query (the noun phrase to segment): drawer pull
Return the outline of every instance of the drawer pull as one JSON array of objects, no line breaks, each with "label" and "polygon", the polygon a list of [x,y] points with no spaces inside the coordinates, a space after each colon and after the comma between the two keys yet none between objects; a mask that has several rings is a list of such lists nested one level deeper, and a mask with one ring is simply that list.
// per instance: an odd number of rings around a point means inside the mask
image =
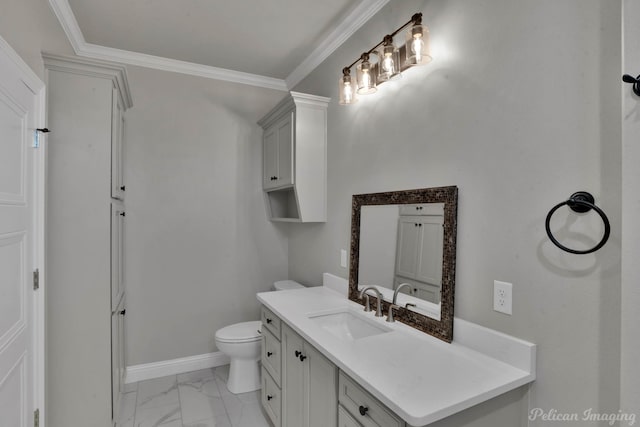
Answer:
[{"label": "drawer pull", "polygon": [[295,357],[299,357],[302,353],[301,352],[296,350],[295,353]]},{"label": "drawer pull", "polygon": [[361,405],[360,407],[359,405],[359,411],[360,415],[365,416],[367,413],[369,409],[370,408]]},{"label": "drawer pull", "polygon": [[268,318],[266,318],[266,322],[267,324],[271,324],[272,323],[272,319]]},{"label": "drawer pull", "polygon": [[305,356],[301,354],[300,354],[299,358],[302,363],[307,357],[308,356]]},{"label": "drawer pull", "polygon": [[273,353],[272,352],[268,352],[266,353],[267,357],[271,357]]},{"label": "drawer pull", "polygon": [[273,398],[273,396],[272,395],[268,395],[266,396],[268,401],[272,400]]}]

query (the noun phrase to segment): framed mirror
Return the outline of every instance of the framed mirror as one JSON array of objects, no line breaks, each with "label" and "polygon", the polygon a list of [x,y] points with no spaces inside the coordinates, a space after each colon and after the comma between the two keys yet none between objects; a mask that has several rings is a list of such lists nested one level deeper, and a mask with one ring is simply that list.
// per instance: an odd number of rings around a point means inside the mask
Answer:
[{"label": "framed mirror", "polygon": [[[352,199],[352,211],[349,286],[349,299],[364,305],[364,300],[359,297],[360,291],[368,286],[375,286],[383,296],[382,310],[386,317],[395,293],[397,308],[393,309],[395,319],[450,343],[453,337],[454,296],[456,255],[457,205],[457,186],[443,187],[354,195]],[[370,296],[373,304],[376,299]]]}]

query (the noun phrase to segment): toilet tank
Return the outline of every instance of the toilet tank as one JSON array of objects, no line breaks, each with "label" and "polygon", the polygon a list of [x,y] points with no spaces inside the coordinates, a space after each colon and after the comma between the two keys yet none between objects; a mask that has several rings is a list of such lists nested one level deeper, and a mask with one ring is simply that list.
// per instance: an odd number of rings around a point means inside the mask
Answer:
[{"label": "toilet tank", "polygon": [[281,281],[276,281],[274,284],[274,289],[277,291],[296,289],[304,288],[305,287],[301,284],[295,281],[291,280],[283,280]]}]

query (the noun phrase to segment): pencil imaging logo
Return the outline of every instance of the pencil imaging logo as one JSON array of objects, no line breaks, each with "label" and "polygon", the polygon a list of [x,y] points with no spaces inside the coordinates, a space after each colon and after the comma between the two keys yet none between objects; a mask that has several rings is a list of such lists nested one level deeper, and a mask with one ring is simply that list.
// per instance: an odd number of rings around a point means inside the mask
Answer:
[{"label": "pencil imaging logo", "polygon": [[636,413],[627,413],[620,410],[615,413],[603,413],[597,412],[590,408],[581,413],[573,412],[561,412],[556,409],[544,410],[541,408],[535,408],[529,411],[528,420],[533,421],[538,420],[552,422],[573,422],[596,421],[608,422],[609,426],[613,426],[616,422],[620,422],[619,426],[631,426],[635,425],[636,417]]}]

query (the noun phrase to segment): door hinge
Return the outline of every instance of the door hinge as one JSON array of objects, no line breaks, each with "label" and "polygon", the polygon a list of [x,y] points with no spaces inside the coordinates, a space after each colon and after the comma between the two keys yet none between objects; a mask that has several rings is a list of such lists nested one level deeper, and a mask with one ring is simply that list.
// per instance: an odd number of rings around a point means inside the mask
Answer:
[{"label": "door hinge", "polygon": [[34,290],[38,290],[39,288],[39,269],[36,269],[33,273],[33,288]]},{"label": "door hinge", "polygon": [[36,409],[34,412],[34,427],[39,427],[39,409]]}]

